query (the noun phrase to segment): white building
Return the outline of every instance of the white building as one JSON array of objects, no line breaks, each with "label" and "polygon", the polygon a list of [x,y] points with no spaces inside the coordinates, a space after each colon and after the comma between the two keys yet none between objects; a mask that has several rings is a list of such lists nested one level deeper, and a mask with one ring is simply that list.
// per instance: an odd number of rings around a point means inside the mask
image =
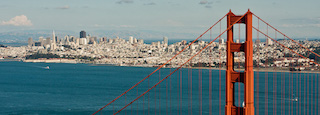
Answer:
[{"label": "white building", "polygon": [[89,42],[87,42],[87,38],[80,38],[79,46],[80,45],[85,45]]},{"label": "white building", "polygon": [[163,37],[163,40],[164,44],[168,45],[168,38],[167,37]]},{"label": "white building", "polygon": [[130,36],[129,39],[129,43],[131,43],[132,45],[133,41],[133,36]]}]

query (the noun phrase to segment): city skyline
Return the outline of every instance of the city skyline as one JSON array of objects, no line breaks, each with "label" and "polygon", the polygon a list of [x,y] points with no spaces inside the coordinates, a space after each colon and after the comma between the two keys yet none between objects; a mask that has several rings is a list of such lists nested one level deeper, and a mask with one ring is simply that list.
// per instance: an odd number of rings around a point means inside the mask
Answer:
[{"label": "city skyline", "polygon": [[125,0],[105,1],[99,0],[92,2],[80,0],[60,1],[52,1],[46,0],[40,1],[32,0],[28,1],[16,0],[10,1],[0,1],[1,5],[0,8],[3,15],[0,17],[1,27],[0,32],[8,32],[26,30],[61,30],[72,31],[87,30],[90,34],[90,31],[101,30],[107,31],[112,30],[123,31],[127,30],[132,31],[148,30],[153,31],[179,33],[191,33],[197,35],[207,28],[231,9],[237,14],[241,14],[250,9],[256,14],[261,15],[263,19],[267,20],[282,31],[293,37],[305,38],[306,37],[320,37],[320,16],[317,12],[320,8],[316,7],[320,2],[315,0],[309,1],[302,1],[294,0],[289,4],[285,1],[234,1],[218,1],[208,0],[186,1],[178,0],[174,1],[134,0]]}]

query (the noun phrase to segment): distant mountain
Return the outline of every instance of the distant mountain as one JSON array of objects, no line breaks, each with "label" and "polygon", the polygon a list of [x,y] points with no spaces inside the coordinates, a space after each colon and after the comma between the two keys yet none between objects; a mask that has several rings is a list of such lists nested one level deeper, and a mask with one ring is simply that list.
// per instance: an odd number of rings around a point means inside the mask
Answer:
[{"label": "distant mountain", "polygon": [[196,35],[197,34],[185,33],[170,33],[154,31],[147,30],[133,31],[126,30],[122,31],[116,30],[107,30],[109,31],[101,30],[96,30],[92,32],[93,34],[91,35],[98,35],[99,37],[106,36],[104,37],[109,37],[113,38],[118,36],[122,38],[128,38],[129,36],[133,36],[134,38],[145,39],[161,39],[165,36],[169,38],[180,39],[194,38]]}]

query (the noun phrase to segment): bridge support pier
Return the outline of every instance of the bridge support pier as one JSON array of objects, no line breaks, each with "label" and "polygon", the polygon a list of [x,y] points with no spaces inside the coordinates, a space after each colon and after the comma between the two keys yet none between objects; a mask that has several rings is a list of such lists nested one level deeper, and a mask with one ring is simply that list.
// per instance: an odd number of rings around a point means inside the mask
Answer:
[{"label": "bridge support pier", "polygon": [[[254,85],[253,62],[253,53],[252,30],[252,14],[249,9],[246,14],[242,15],[236,15],[234,14],[230,11],[227,16],[227,28],[231,27],[232,28],[227,31],[227,60],[226,67],[227,65],[226,72],[226,98],[225,115],[254,115]],[[234,43],[233,34],[233,26],[232,24],[239,19],[240,18],[241,18],[237,23],[241,23],[246,25],[246,41],[243,43]],[[234,84],[238,82],[239,83],[243,83],[244,85],[244,107],[239,107],[235,106],[234,97]],[[244,52],[245,54],[245,68],[244,72],[238,72],[234,70],[234,52]]]}]

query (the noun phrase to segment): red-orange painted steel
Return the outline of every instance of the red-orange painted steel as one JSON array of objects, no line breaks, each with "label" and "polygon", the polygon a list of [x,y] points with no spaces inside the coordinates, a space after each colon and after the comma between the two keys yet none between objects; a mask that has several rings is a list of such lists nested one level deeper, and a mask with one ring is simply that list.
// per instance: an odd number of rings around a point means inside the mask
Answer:
[{"label": "red-orange painted steel", "polygon": [[[249,9],[248,12],[245,14],[241,16],[237,15],[235,15],[230,11],[227,15],[227,28],[232,28],[227,30],[227,58],[226,81],[226,98],[225,115],[254,115],[254,86],[253,63],[252,56],[253,58],[252,33],[252,14]],[[233,23],[242,23],[246,24],[246,39],[245,43],[234,43],[233,38]],[[236,107],[234,103],[234,85],[237,81],[238,82],[244,83],[244,107]],[[238,72],[234,71],[234,52],[239,52],[242,51],[245,53],[245,71],[243,72]]]},{"label": "red-orange painted steel", "polygon": [[265,36],[273,41],[278,44],[287,49],[301,57],[305,59],[308,59],[308,62],[311,62],[317,65],[318,66],[320,66],[320,64],[314,61],[313,61],[306,57],[298,53],[292,49],[291,49],[288,47],[287,47],[274,39],[269,36],[261,31],[261,30],[256,29],[258,28],[252,27],[254,29]]},{"label": "red-orange painted steel", "polygon": [[[120,95],[110,102],[108,103],[104,106],[92,114],[93,115],[97,114],[99,112],[108,106],[112,103],[114,102],[124,95],[137,86],[152,75],[153,74],[163,67],[167,64],[172,60],[174,59],[181,53],[188,48],[195,42],[210,30],[223,19],[227,16],[226,15],[224,16],[223,17],[218,20],[220,21],[218,21],[203,33],[196,39],[191,42],[188,46],[183,49],[171,58],[165,63],[160,66],[155,70],[147,76],[133,86]],[[218,36],[219,37],[222,35]]]},{"label": "red-orange painted steel", "polygon": [[297,44],[307,50],[312,53],[318,57],[320,57],[320,55],[305,47],[303,45],[289,37],[283,33],[279,31],[279,30],[272,26],[270,24],[263,20],[259,17],[257,15],[253,14],[253,16],[254,16],[263,22],[268,26],[269,26],[276,31],[283,35],[284,37],[289,39],[293,42]]},{"label": "red-orange painted steel", "polygon": [[[150,88],[139,96],[137,97],[132,101],[119,110],[115,113],[114,114],[114,115],[117,114],[123,110],[134,102],[136,101],[147,93],[158,85],[174,73],[183,66],[190,61],[196,56],[209,46],[217,39],[221,37],[224,33],[231,29],[231,28],[235,23],[233,23],[232,22],[231,27],[229,27],[225,30],[219,35],[205,46],[199,51],[191,57],[185,62],[182,64],[168,75],[157,83]],[[212,29],[213,26],[209,28],[206,32],[199,36],[199,38],[202,37],[205,33],[211,29]],[[105,107],[101,108],[101,110],[99,110],[95,113],[93,114],[95,114],[100,111],[104,108],[109,105],[106,105]],[[222,17],[216,24],[213,25],[215,25],[223,19]],[[238,22],[240,20],[238,19],[234,22]],[[240,17],[240,19],[244,17],[244,15]],[[113,102],[117,99],[119,98],[116,98]],[[193,43],[196,41],[191,42]],[[224,18],[226,16],[225,14]],[[197,41],[198,39],[198,38],[196,39]],[[187,46],[188,47],[191,45]],[[173,59],[172,57],[171,59]],[[162,65],[161,67],[163,67]]]}]

